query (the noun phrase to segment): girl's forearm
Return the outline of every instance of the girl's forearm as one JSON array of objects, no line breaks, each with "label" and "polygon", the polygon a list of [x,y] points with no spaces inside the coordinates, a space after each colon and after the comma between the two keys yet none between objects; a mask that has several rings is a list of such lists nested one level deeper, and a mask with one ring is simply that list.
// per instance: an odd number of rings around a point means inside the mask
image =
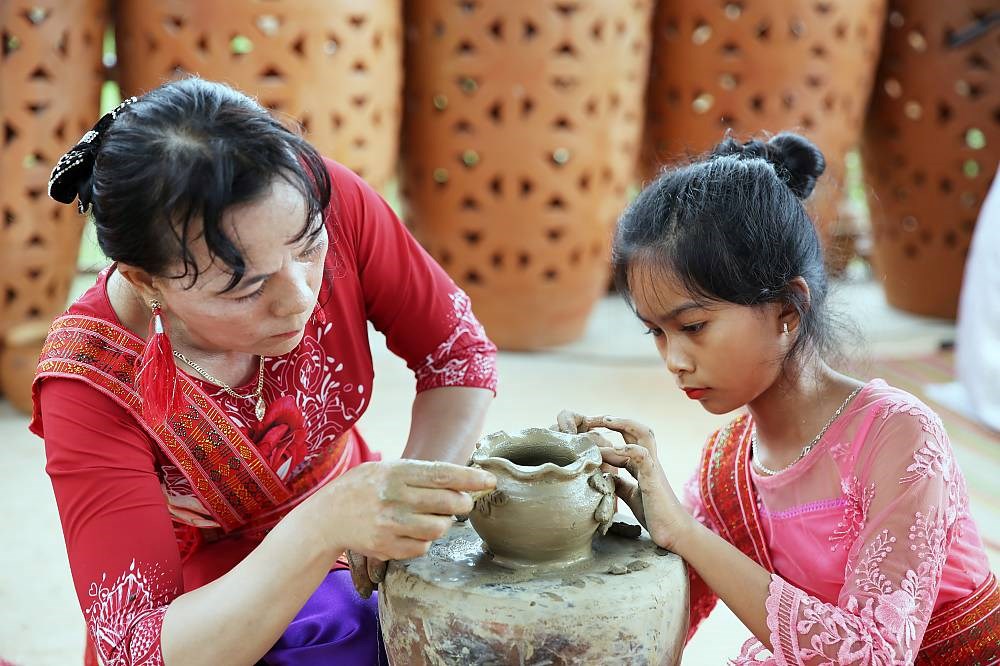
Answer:
[{"label": "girl's forearm", "polygon": [[402,457],[407,458],[444,461],[459,464],[466,464],[483,427],[487,409],[493,397],[491,390],[471,387],[442,387],[421,392],[414,398],[410,434]]},{"label": "girl's forearm", "polygon": [[764,646],[770,649],[770,640],[765,603],[769,593],[770,573],[722,538],[692,518],[684,537],[677,540],[674,549],[699,575],[712,590],[733,612]]},{"label": "girl's forearm", "polygon": [[312,516],[316,509],[308,500],[287,515],[248,556],[225,575],[202,587],[177,597],[167,608],[161,632],[161,649],[166,666],[184,665],[253,664],[271,648],[322,581],[343,547],[321,543],[309,525],[323,516]]}]

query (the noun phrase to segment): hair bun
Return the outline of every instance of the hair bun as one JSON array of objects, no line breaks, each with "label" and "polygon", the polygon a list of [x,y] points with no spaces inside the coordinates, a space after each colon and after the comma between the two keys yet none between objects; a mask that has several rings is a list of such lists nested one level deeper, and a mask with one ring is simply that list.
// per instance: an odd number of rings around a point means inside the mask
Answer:
[{"label": "hair bun", "polygon": [[750,159],[756,158],[765,160],[773,164],[783,180],[799,199],[805,199],[811,194],[820,175],[825,171],[826,163],[822,152],[808,139],[793,133],[783,132],[766,141],[754,140],[742,143],[729,136],[718,144],[712,152],[713,157],[733,155]]},{"label": "hair bun", "polygon": [[788,185],[799,199],[806,199],[812,192],[818,179],[825,171],[826,163],[822,152],[808,139],[793,133],[780,133],[769,140],[766,145],[767,159],[774,164]]}]

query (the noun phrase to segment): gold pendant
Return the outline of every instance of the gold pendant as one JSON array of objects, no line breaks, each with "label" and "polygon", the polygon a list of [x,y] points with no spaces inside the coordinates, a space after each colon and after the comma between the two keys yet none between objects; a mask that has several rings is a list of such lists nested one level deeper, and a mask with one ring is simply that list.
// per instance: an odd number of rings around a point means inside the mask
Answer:
[{"label": "gold pendant", "polygon": [[262,396],[258,396],[255,406],[255,415],[258,421],[262,421],[264,417],[266,409],[266,405],[264,400]]}]

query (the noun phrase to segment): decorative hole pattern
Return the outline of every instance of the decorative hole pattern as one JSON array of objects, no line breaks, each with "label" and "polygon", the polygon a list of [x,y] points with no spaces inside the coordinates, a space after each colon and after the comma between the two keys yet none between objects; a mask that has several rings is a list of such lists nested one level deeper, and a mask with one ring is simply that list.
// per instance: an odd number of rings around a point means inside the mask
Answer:
[{"label": "decorative hole pattern", "polygon": [[[810,200],[810,211],[828,247],[836,233],[845,155],[858,143],[877,59],[887,0],[843,0],[837,3],[812,0],[761,0],[754,2],[693,3],[682,0],[659,0],[653,22],[655,40],[651,62],[643,161],[647,177],[653,177],[661,164],[710,150],[729,128],[741,141],[761,132],[794,130],[815,141],[827,159],[827,170]],[[831,251],[831,268],[838,269],[848,258]]]},{"label": "decorative hole pattern", "polygon": [[570,341],[581,333],[592,305],[607,287],[609,238],[612,225],[626,203],[627,187],[634,179],[642,122],[642,99],[648,70],[650,0],[546,0],[535,3],[478,2],[463,4],[447,0],[416,0],[407,3],[406,88],[403,126],[402,189],[408,205],[408,220],[417,238],[471,296],[474,309],[490,336],[504,348],[536,348]]},{"label": "decorative hole pattern", "polygon": [[979,208],[991,184],[1000,155],[1000,24],[988,28],[984,22],[997,5],[991,0],[940,2],[932,0],[893,0],[862,150],[869,191],[876,273],[882,277],[889,303],[916,314],[944,317],[956,316],[965,260]]},{"label": "decorative hole pattern", "polygon": [[82,0],[70,3],[11,0],[0,4],[2,51],[0,58],[0,124],[3,128],[0,156],[3,184],[0,188],[0,344],[9,330],[36,319],[39,326],[64,310],[70,285],[75,271],[84,218],[78,215],[75,206],[60,205],[47,197],[47,179],[57,159],[98,120],[100,83],[104,80],[100,44],[106,20],[105,3],[100,0]]},{"label": "decorative hole pattern", "polygon": [[123,0],[117,3],[118,58],[123,94],[140,94],[188,71],[208,79],[224,81],[257,98],[269,108],[301,124],[310,142],[322,153],[345,164],[379,189],[395,175],[401,95],[401,31],[400,0],[372,0],[364,3],[348,0],[305,0],[298,2],[245,2],[241,0],[174,0],[168,3],[142,0]]}]

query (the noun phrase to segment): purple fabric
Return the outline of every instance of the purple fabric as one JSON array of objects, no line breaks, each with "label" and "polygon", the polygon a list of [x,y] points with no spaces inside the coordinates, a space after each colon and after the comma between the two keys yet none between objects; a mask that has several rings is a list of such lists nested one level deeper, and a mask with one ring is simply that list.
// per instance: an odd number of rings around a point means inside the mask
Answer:
[{"label": "purple fabric", "polygon": [[354,666],[377,665],[389,665],[383,647],[378,621],[377,594],[365,601],[354,590],[349,570],[339,570],[330,572],[293,620],[278,641],[259,663],[271,666],[312,666],[338,664]]}]

